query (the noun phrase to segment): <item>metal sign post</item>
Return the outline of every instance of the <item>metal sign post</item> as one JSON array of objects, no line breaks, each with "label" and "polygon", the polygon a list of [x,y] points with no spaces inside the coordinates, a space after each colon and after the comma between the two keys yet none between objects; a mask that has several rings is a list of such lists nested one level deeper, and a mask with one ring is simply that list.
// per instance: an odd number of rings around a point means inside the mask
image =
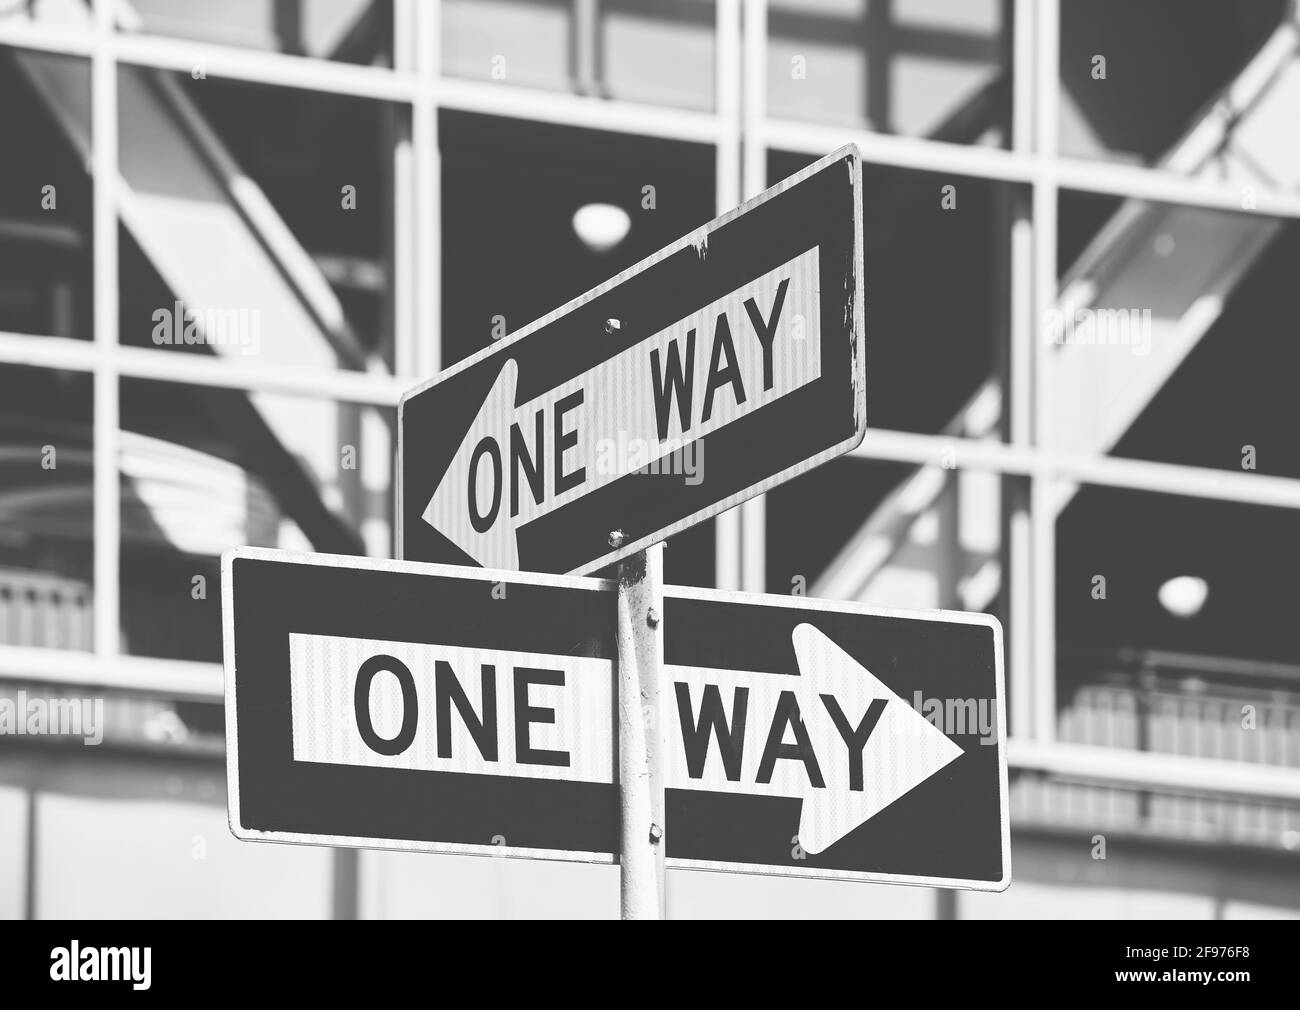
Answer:
[{"label": "metal sign post", "polygon": [[[663,544],[634,553],[619,564],[617,597],[618,715],[621,836],[621,918],[657,920],[665,918],[663,732],[660,714],[660,678],[662,666]],[[610,547],[619,548],[625,535],[619,530],[610,535]]]}]

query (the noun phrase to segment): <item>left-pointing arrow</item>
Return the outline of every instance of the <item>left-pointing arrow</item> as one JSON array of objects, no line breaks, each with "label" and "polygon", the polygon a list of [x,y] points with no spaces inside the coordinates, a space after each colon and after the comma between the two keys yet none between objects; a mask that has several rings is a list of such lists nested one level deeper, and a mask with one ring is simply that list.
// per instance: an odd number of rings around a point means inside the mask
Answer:
[{"label": "left-pointing arrow", "polygon": [[[821,377],[820,342],[804,334],[819,334],[819,250],[815,247],[521,404],[516,403],[519,368],[514,358],[506,359],[421,516],[482,566],[518,570],[520,528],[606,485],[660,462],[706,435],[738,421]],[[610,516],[610,529],[621,526],[620,516]]]},{"label": "left-pointing arrow", "polygon": [[514,358],[505,361],[493,385],[423,513],[422,518],[483,567],[515,570],[519,568],[516,523],[511,514],[508,484],[510,426],[513,420],[518,369]]}]

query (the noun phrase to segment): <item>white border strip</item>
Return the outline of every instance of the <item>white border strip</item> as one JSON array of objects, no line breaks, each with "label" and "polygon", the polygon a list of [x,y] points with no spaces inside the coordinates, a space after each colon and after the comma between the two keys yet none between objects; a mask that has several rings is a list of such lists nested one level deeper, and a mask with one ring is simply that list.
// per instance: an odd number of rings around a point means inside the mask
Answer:
[{"label": "white border strip", "polygon": [[1225,795],[1239,800],[1243,794],[1242,778],[1248,777],[1250,798],[1300,803],[1300,767],[1295,767],[1193,757],[1171,753],[1139,752],[1087,745],[1014,739],[1011,743],[1011,761],[1019,770],[1044,773],[1074,781],[1092,782],[1146,789],[1161,789],[1179,793]]},{"label": "white border strip", "polygon": [[63,337],[0,332],[0,364],[90,372],[107,368],[121,377],[189,384],[201,386],[339,400],[364,405],[396,407],[410,379],[362,371],[294,369],[182,351],[121,345],[107,345],[94,341]]}]

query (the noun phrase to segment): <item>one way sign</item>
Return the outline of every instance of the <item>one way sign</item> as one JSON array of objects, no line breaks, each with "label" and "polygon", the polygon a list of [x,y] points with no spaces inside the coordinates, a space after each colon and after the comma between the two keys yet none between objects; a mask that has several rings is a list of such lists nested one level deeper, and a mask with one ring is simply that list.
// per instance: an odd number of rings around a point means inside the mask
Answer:
[{"label": "one way sign", "polygon": [[[409,560],[468,563],[508,570],[589,573],[783,482],[857,445],[865,430],[862,240],[859,157],[851,145],[832,154],[756,198],[405,395],[399,411],[398,554]],[[619,548],[611,549],[607,537],[614,528],[627,534]]]},{"label": "one way sign", "polygon": [[672,694],[664,706],[670,725],[666,806],[670,865],[1001,890],[1011,881],[1001,627],[991,615],[942,611],[884,611],[833,601],[666,586],[664,609],[664,657]]},{"label": "one way sign", "polygon": [[[231,826],[241,838],[513,855],[611,862],[619,853],[614,585],[606,581],[244,549],[227,555],[224,578]],[[662,622],[667,858],[670,866],[1002,889],[1009,880],[1001,637],[996,621],[983,615],[870,611],[825,601],[667,588]]]}]

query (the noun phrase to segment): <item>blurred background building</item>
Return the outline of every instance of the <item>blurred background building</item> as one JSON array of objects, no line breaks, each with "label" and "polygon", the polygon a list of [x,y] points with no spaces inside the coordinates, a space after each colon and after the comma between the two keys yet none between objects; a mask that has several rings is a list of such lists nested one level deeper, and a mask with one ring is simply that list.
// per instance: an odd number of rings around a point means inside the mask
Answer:
[{"label": "blurred background building", "polygon": [[860,450],[668,544],[668,581],[997,613],[1007,630],[1015,884],[1003,895],[690,873],[670,875],[673,916],[1184,917],[1300,916],[1300,420],[1294,303],[1300,236],[1300,21],[1288,0],[248,0],[3,0],[0,28],[0,696],[104,698],[105,740],[0,737],[0,917],[617,915],[616,868],[236,843],[225,827],[219,552],[237,543],[392,556],[394,408],[404,389],[546,312],[850,139],[864,153],[869,433]]}]

